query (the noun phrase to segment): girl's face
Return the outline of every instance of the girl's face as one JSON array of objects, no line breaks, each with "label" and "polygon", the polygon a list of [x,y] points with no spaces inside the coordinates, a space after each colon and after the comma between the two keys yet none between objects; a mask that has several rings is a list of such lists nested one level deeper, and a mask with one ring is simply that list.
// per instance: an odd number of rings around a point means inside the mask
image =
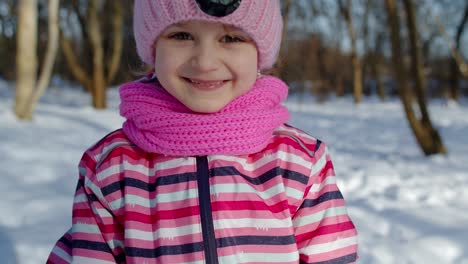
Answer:
[{"label": "girl's face", "polygon": [[167,28],[159,37],[155,44],[155,72],[159,81],[168,92],[193,111],[201,113],[211,113],[219,111],[230,102],[250,89],[256,80],[257,76],[257,48],[247,33],[235,28],[218,23],[214,23],[198,21],[190,21],[190,22],[175,24]]}]

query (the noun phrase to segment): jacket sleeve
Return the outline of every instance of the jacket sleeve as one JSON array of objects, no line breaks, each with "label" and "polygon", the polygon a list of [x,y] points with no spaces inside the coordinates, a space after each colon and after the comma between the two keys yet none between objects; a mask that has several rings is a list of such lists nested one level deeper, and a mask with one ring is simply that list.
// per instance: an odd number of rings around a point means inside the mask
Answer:
[{"label": "jacket sleeve", "polygon": [[123,232],[116,220],[97,182],[97,178],[95,172],[96,163],[91,156],[85,152],[79,166],[79,179],[74,198],[72,218],[72,227],[58,241],[54,247],[46,263],[56,264],[71,263],[103,263],[125,263],[124,247],[123,242]]},{"label": "jacket sleeve", "polygon": [[300,263],[332,263],[336,264],[355,263],[357,258],[357,232],[355,227],[348,215],[344,199],[336,184],[336,179],[332,163],[326,145],[320,144],[314,156],[314,162],[308,184],[305,190],[303,201],[293,217],[293,223],[295,230],[295,235],[300,255]]}]

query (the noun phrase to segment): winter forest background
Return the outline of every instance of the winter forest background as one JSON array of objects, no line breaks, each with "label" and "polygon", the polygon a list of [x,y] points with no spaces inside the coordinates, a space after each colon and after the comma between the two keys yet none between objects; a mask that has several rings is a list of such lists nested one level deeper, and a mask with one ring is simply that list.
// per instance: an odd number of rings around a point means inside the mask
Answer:
[{"label": "winter forest background", "polygon": [[[284,79],[290,85],[290,96],[286,103],[292,114],[290,123],[327,142],[330,147],[340,186],[360,235],[360,263],[427,263],[468,264],[468,32],[468,2],[463,0],[282,0],[285,27],[280,59],[271,73]],[[70,225],[72,200],[77,177],[77,164],[84,150],[108,133],[118,128],[123,121],[118,112],[119,100],[117,90],[119,84],[136,78],[147,69],[137,59],[131,25],[132,1],[90,0],[0,0],[0,176],[2,180],[0,184],[0,249],[1,263],[44,263],[53,244]]]}]

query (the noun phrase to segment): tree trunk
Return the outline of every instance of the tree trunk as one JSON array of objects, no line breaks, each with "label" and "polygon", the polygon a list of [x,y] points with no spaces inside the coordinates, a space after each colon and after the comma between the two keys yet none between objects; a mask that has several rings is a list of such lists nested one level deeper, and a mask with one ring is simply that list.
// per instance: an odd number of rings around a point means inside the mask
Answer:
[{"label": "tree trunk", "polygon": [[[111,6],[111,15],[99,17],[99,11],[102,7],[103,1],[88,1],[86,16],[80,13],[78,2],[73,5],[73,7],[78,16],[81,27],[82,38],[85,42],[86,50],[82,53],[86,54],[83,60],[84,67],[79,61],[72,45],[71,41],[62,35],[61,40],[61,46],[68,65],[73,75],[92,95],[92,104],[94,108],[101,109],[106,108],[106,90],[108,85],[114,78],[119,69],[123,46],[123,9],[121,1],[116,1],[108,2]],[[104,40],[103,42],[101,23],[102,17],[106,18],[110,17],[111,21],[112,41],[109,48],[113,51],[107,56],[104,51]],[[106,57],[110,57],[107,62]]]},{"label": "tree trunk", "polygon": [[122,53],[123,45],[123,9],[121,1],[112,1],[112,7],[113,11],[112,18],[112,33],[113,37],[112,42],[112,54],[110,59],[109,68],[107,75],[106,83],[110,84],[114,78],[119,68]]},{"label": "tree trunk", "polygon": [[48,0],[48,37],[47,48],[46,52],[42,66],[42,71],[38,81],[37,87],[31,95],[29,100],[28,115],[32,116],[33,113],[39,99],[45,91],[50,82],[50,80],[58,48],[59,30],[58,22],[59,0]]},{"label": "tree trunk", "polygon": [[377,55],[374,53],[370,56],[372,56],[370,65],[372,73],[372,75],[375,81],[377,94],[381,102],[384,102],[386,99],[386,95],[384,86],[382,82],[382,70],[380,65],[377,59]]},{"label": "tree trunk", "polygon": [[338,0],[340,12],[345,19],[348,33],[351,41],[351,55],[353,70],[353,91],[355,103],[358,104],[361,102],[363,89],[362,84],[362,67],[360,59],[358,55],[357,50],[356,37],[357,39],[356,33],[354,29],[351,14],[351,0],[346,0],[346,5],[340,0]]},{"label": "tree trunk", "polygon": [[335,89],[335,93],[337,97],[343,97],[345,94],[344,82],[342,74],[340,74],[338,73],[336,77],[335,84],[334,83]]},{"label": "tree trunk", "polygon": [[[401,60],[402,56],[400,31],[400,25],[397,8],[396,0],[385,0],[386,10],[387,8],[389,27],[391,32],[392,55],[392,59],[401,98],[408,122],[423,152],[427,155],[439,153],[446,153],[445,148],[437,131],[433,128],[426,110],[425,109],[425,102],[421,104],[421,99],[418,93],[418,102],[420,105],[421,114],[423,115],[422,121],[418,119],[412,108],[412,95],[404,69],[404,64]],[[410,0],[404,0],[405,6],[405,10],[407,11],[409,28],[411,41],[412,59],[417,61],[412,66],[414,73],[418,70],[416,66],[420,63],[420,58],[418,59],[417,51],[413,50],[417,45],[417,40],[414,21],[414,14]],[[421,84],[422,80],[414,80]],[[419,94],[421,91],[417,91]]]},{"label": "tree trunk", "polygon": [[468,77],[468,64],[464,62],[464,59],[462,55],[455,45],[454,45],[452,40],[448,35],[442,23],[438,17],[435,17],[435,20],[438,30],[442,35],[450,48],[450,51],[453,59],[456,63],[460,72],[464,77]]},{"label": "tree trunk", "polygon": [[375,51],[372,56],[373,56],[372,60],[373,60],[372,64],[373,72],[374,77],[376,81],[377,91],[377,93],[379,97],[382,102],[386,100],[386,95],[384,86],[382,82],[382,71],[380,63],[378,59],[377,54],[382,54],[382,49],[383,39],[384,37],[382,33],[380,33],[377,38],[377,41]]},{"label": "tree trunk", "polygon": [[421,120],[423,124],[427,125],[431,124],[428,112],[426,106],[425,85],[425,79],[422,60],[421,50],[419,44],[419,39],[418,32],[416,26],[415,10],[414,9],[412,0],[403,0],[404,8],[406,15],[406,20],[408,31],[410,43],[411,69],[411,75],[414,79],[414,88],[416,97],[420,110],[421,116]]},{"label": "tree trunk", "polygon": [[[364,15],[363,28],[364,49],[367,55],[366,58],[366,63],[364,63],[363,72],[363,80],[368,73],[375,82],[376,93],[382,102],[384,102],[386,98],[385,91],[382,81],[382,68],[379,61],[379,55],[384,53],[382,51],[382,46],[384,39],[383,33],[380,31],[375,31],[373,35],[376,35],[375,45],[371,45],[373,40],[370,38],[371,34],[369,34],[370,26],[369,20],[369,16],[372,12],[376,10],[373,0],[365,0],[365,11]],[[366,64],[368,64],[369,72],[366,69]]]},{"label": "tree trunk", "polygon": [[[458,100],[460,95],[459,78],[460,80],[460,71],[457,63],[455,58],[453,58],[451,64],[451,81],[450,89],[449,98],[453,100]],[[465,27],[466,22],[467,24],[468,18],[468,2],[465,7],[464,14],[461,20],[459,25],[457,27],[455,39],[455,42],[456,50],[460,50],[460,47],[461,37],[463,34]]]},{"label": "tree trunk", "polygon": [[[286,63],[286,57],[281,55],[284,51],[284,45],[287,41],[282,41],[280,51],[280,55],[277,60],[272,74],[278,76],[282,77],[280,78],[285,78],[284,66]],[[286,36],[287,32],[288,23],[289,19],[289,15],[292,3],[292,0],[287,0],[283,1],[283,18],[282,16],[283,22],[282,39],[284,40]]]},{"label": "tree trunk", "polygon": [[89,1],[88,12],[88,29],[89,35],[90,45],[92,49],[93,56],[92,61],[93,68],[92,73],[93,95],[93,106],[98,109],[102,109],[106,108],[106,79],[104,75],[104,53],[102,45],[102,39],[98,17],[97,13],[98,9],[97,5],[97,1]]},{"label": "tree trunk", "polygon": [[[369,75],[369,72],[373,72],[371,60],[373,55],[371,51],[371,47],[369,39],[369,18],[371,11],[372,5],[371,0],[367,0],[363,3],[364,5],[364,12],[362,26],[362,38],[364,46],[363,51],[364,55],[361,59],[362,71],[362,81],[363,81],[362,85],[363,89],[366,89],[366,81]],[[370,89],[367,89],[369,94],[371,94]]]},{"label": "tree trunk", "polygon": [[20,0],[18,8],[18,24],[17,43],[16,66],[17,70],[16,97],[14,111],[16,115],[19,119],[29,120],[33,117],[28,114],[28,106],[30,96],[35,87],[37,70],[37,57],[36,53],[37,39],[37,0]]},{"label": "tree trunk", "polygon": [[60,37],[60,44],[66,63],[72,74],[75,79],[84,86],[87,91],[91,93],[92,92],[91,85],[87,84],[90,80],[88,74],[85,70],[79,63],[77,58],[74,52],[72,42],[65,36],[61,32]]}]

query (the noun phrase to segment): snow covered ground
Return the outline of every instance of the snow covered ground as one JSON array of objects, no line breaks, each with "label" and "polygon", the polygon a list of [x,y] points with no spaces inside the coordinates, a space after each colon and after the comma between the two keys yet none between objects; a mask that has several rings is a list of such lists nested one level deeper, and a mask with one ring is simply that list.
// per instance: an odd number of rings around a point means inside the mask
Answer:
[{"label": "snow covered ground", "polygon": [[[291,123],[328,143],[339,179],[339,184],[349,206],[349,211],[358,229],[360,236],[360,263],[375,263],[468,264],[468,102],[448,106],[440,102],[431,101],[430,110],[433,120],[441,133],[449,152],[448,156],[439,155],[427,158],[422,155],[408,127],[399,101],[393,100],[382,104],[373,98],[366,98],[361,105],[355,106],[350,98],[332,100],[324,104],[315,103],[312,99],[302,99],[310,105],[301,105],[292,97],[288,102],[292,115]],[[89,107],[89,97],[75,88],[51,88],[42,99],[33,122],[18,122],[11,111],[13,102],[13,85],[0,81],[0,194],[0,249],[1,263],[39,264],[44,262],[52,246],[70,224],[72,198],[76,182],[77,172],[76,166],[84,150],[109,132],[120,127],[122,119],[118,114],[118,96],[115,89],[109,91],[109,110],[97,111]]]}]

